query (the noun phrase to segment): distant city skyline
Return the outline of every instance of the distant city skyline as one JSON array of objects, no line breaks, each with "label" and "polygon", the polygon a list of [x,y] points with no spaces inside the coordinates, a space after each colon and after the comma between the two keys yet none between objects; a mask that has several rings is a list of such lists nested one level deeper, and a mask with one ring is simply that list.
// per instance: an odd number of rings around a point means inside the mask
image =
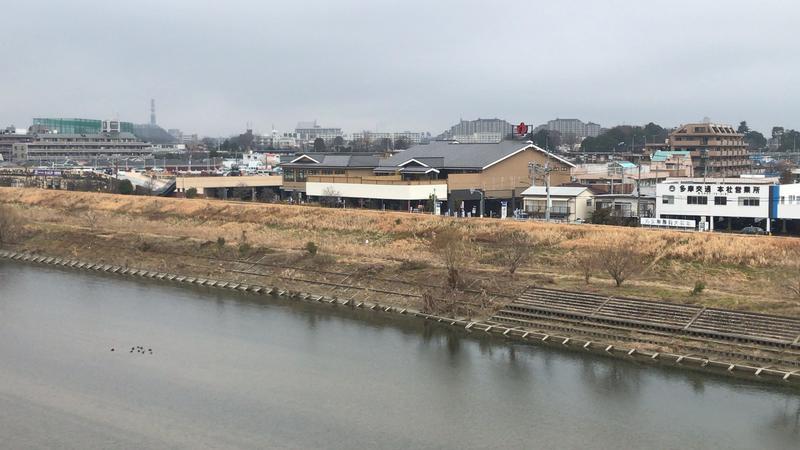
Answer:
[{"label": "distant city skyline", "polygon": [[14,5],[15,16],[36,18],[36,27],[24,20],[8,20],[0,49],[9,59],[0,75],[0,126],[28,127],[33,117],[85,117],[149,123],[151,98],[156,99],[158,124],[204,135],[221,136],[242,132],[248,124],[260,132],[292,130],[298,121],[310,120],[351,133],[366,130],[443,132],[460,120],[492,117],[538,125],[558,117],[590,121],[608,126],[654,122],[668,128],[709,117],[716,122],[735,124],[745,119],[751,127],[767,135],[773,126],[800,129],[800,89],[793,78],[800,68],[794,55],[800,48],[794,25],[800,17],[800,4],[775,1],[690,2],[686,1],[517,2],[501,1],[489,7],[478,1],[370,1],[246,2],[148,1],[120,3],[86,0],[77,3],[31,1]]}]

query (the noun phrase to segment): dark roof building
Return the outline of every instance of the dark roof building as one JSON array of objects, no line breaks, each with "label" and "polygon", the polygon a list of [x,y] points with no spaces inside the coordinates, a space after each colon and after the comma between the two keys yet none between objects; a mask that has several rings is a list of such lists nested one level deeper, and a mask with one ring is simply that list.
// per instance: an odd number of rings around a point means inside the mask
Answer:
[{"label": "dark roof building", "polygon": [[522,141],[505,140],[497,143],[463,144],[444,141],[438,141],[425,145],[417,145],[380,161],[379,165],[376,169],[376,173],[396,172],[406,168],[410,163],[414,162],[420,166],[425,166],[439,170],[444,169],[451,170],[482,171],[516,154],[529,150],[534,151],[552,160],[568,167],[575,167],[572,163],[558,156],[548,152],[528,142]]}]

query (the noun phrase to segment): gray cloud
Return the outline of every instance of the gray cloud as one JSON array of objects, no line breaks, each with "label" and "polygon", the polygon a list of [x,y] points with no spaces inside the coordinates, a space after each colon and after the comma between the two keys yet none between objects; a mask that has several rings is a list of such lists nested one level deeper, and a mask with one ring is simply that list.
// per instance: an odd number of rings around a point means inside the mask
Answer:
[{"label": "gray cloud", "polygon": [[150,97],[157,99],[159,124],[205,134],[227,134],[240,131],[248,121],[261,131],[292,128],[297,120],[314,120],[351,131],[364,129],[441,131],[459,118],[502,117],[508,120],[539,123],[554,117],[577,117],[608,125],[654,121],[668,126],[705,117],[734,124],[742,119],[766,133],[774,124],[800,128],[800,112],[792,106],[800,100],[800,89],[793,79],[800,66],[796,57],[800,44],[795,26],[800,15],[800,3],[773,1],[560,1],[354,1],[168,1],[102,2],[93,0],[0,2],[0,10],[13,12],[5,22],[0,48],[5,56],[0,75],[0,124],[28,125],[34,116],[118,117],[123,120],[147,122]]}]

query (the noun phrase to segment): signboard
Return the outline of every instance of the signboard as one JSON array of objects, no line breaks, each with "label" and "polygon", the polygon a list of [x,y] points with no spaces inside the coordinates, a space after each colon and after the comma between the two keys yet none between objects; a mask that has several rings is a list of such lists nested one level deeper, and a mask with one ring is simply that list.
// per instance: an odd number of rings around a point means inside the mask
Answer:
[{"label": "signboard", "polygon": [[436,215],[440,215],[441,213],[441,202],[436,201],[434,204],[434,214]]},{"label": "signboard", "polygon": [[689,193],[697,195],[704,195],[727,196],[727,194],[760,194],[762,188],[768,191],[768,185],[727,185],[679,184],[681,185],[671,184],[668,189],[670,193],[680,192],[681,193]]},{"label": "signboard", "polygon": [[506,219],[507,217],[507,203],[506,201],[502,201],[501,204],[501,209],[500,218],[502,219]]},{"label": "signboard", "polygon": [[62,176],[62,172],[61,170],[51,169],[34,169],[34,176],[47,176],[58,177]]},{"label": "signboard", "polygon": [[517,135],[526,135],[528,131],[528,127],[524,122],[520,122],[520,123],[516,128]]},{"label": "signboard", "polygon": [[640,220],[640,224],[643,226],[673,227],[676,228],[696,228],[696,221],[694,220],[675,219],[657,218],[646,218],[642,217]]}]

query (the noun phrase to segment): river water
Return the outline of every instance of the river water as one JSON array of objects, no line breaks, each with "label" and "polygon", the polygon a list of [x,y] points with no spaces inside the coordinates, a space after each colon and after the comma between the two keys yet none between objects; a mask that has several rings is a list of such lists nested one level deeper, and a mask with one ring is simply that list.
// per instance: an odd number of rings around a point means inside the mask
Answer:
[{"label": "river water", "polygon": [[[709,449],[800,448],[800,396],[799,392],[691,372],[647,366],[580,353],[519,344],[398,316],[163,284],[0,262],[0,448],[107,448],[514,448],[551,449],[600,448]],[[129,350],[140,345],[145,353]]]}]

